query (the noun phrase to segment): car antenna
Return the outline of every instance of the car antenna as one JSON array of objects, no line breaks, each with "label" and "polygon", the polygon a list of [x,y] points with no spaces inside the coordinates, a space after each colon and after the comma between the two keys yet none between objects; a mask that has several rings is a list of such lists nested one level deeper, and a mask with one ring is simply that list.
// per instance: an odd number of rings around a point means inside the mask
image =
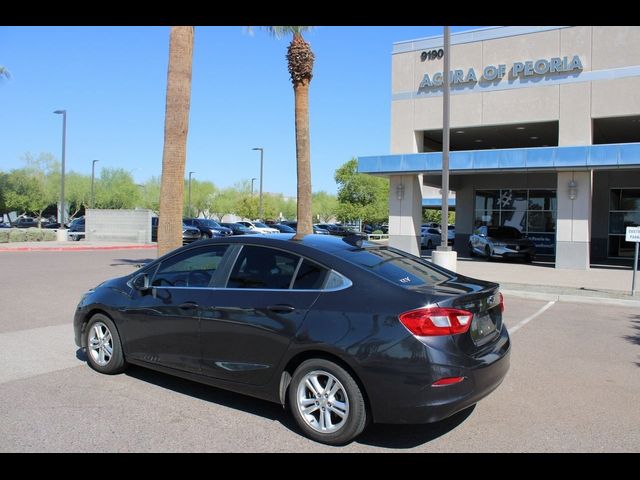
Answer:
[{"label": "car antenna", "polygon": [[360,248],[363,248],[363,242],[368,238],[364,235],[359,233],[354,233],[349,235],[342,238],[342,240],[350,245]]}]

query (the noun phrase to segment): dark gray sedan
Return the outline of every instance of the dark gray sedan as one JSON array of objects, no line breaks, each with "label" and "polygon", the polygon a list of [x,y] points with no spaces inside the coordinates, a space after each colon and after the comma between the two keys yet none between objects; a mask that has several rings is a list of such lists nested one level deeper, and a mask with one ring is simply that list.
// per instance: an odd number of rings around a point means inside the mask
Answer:
[{"label": "dark gray sedan", "polygon": [[200,241],[170,252],[128,276],[109,280],[85,293],[77,307],[74,319],[75,343],[87,352],[89,366],[107,375],[123,372],[128,364],[135,364],[289,406],[301,431],[315,440],[329,444],[344,444],[359,435],[370,421],[382,423],[422,423],[439,421],[475,404],[499,386],[509,369],[510,338],[502,322],[503,299],[497,284],[465,277],[394,248],[368,243],[358,236],[308,235],[296,241],[291,234],[237,236]]}]

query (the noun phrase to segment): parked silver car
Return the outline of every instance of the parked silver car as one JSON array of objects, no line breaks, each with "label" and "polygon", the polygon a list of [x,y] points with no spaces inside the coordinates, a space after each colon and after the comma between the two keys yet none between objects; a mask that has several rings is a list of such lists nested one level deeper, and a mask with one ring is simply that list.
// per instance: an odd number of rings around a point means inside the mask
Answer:
[{"label": "parked silver car", "polygon": [[470,237],[469,242],[469,252],[471,256],[480,255],[490,258],[519,258],[531,262],[535,256],[536,250],[534,242],[526,237],[516,228],[507,226],[495,227],[479,226]]}]

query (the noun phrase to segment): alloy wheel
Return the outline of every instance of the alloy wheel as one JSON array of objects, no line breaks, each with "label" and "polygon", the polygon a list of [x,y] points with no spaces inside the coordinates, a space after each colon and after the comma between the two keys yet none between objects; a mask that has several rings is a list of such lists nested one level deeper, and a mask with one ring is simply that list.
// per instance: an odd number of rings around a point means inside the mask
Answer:
[{"label": "alloy wheel", "polygon": [[349,400],[344,385],[333,375],[323,370],[315,370],[305,375],[298,385],[296,398],[298,411],[307,425],[319,433],[332,433],[341,429],[345,424],[349,415]]},{"label": "alloy wheel", "polygon": [[95,363],[100,366],[104,366],[108,365],[113,355],[113,340],[112,335],[108,327],[103,323],[98,321],[93,324],[88,339],[88,351]]}]

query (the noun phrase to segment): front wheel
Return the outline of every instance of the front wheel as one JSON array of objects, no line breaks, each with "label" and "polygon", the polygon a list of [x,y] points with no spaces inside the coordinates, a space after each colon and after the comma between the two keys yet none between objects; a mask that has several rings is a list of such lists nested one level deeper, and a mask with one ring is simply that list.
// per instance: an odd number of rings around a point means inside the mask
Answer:
[{"label": "front wheel", "polygon": [[85,330],[85,338],[87,359],[90,366],[95,370],[101,373],[108,374],[115,374],[123,372],[127,366],[118,332],[114,324],[110,318],[102,314],[96,314],[89,321]]},{"label": "front wheel", "polygon": [[356,381],[347,371],[332,362],[322,359],[311,359],[302,363],[295,371],[289,388],[289,400],[292,413],[299,426],[307,436],[319,442],[332,445],[342,445],[348,443],[361,433],[367,424],[367,414],[363,395]]}]

